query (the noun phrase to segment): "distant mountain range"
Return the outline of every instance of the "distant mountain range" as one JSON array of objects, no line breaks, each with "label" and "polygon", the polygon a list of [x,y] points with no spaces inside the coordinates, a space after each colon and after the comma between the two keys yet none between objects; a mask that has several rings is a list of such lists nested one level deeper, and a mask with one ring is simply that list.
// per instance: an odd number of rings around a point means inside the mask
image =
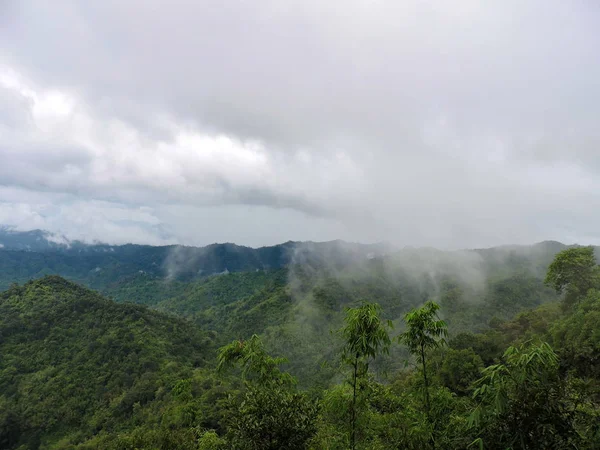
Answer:
[{"label": "distant mountain range", "polygon": [[[287,242],[279,245],[256,248],[241,246],[231,243],[213,244],[203,247],[179,246],[175,245],[165,246],[136,245],[132,244],[120,245],[111,245],[100,243],[89,244],[79,241],[72,241],[61,235],[41,230],[16,231],[7,227],[0,227],[0,250],[16,252],[45,254],[40,258],[47,262],[57,261],[46,268],[68,276],[73,274],[64,274],[64,263],[79,277],[113,268],[116,264],[124,275],[142,273],[160,277],[186,279],[212,274],[281,268],[295,262],[317,264],[326,262],[342,266],[357,258],[374,258],[383,256],[390,250],[386,244],[362,244],[333,241],[320,243],[308,242]],[[34,262],[27,276],[35,276],[40,267],[35,264],[36,256],[12,253],[11,264],[19,266],[25,260]],[[58,270],[57,263],[63,268]]]},{"label": "distant mountain range", "polygon": [[[223,429],[236,407],[231,401],[232,392],[239,392],[241,381],[214,372],[217,347],[259,334],[269,354],[286,357],[285,369],[298,378],[298,386],[319,392],[340,382],[341,333],[347,308],[374,301],[393,326],[393,337],[404,330],[406,313],[430,300],[437,302],[449,332],[449,343],[459,343],[440,354],[439,364],[448,375],[435,382],[461,384],[465,373],[476,380],[483,365],[497,362],[509,342],[556,329],[552,324],[560,314],[559,295],[543,282],[549,263],[567,245],[548,241],[529,246],[512,246],[456,251],[421,248],[396,249],[386,244],[365,245],[343,242],[290,242],[256,249],[228,243],[203,247],[87,244],[39,230],[22,232],[1,228],[0,239],[0,449],[47,448],[52,449],[133,448],[210,448],[197,445],[197,429]],[[555,334],[559,347],[563,341],[578,343],[563,349],[580,348],[573,360],[597,374],[589,339],[593,334],[596,311],[590,309],[586,321],[564,322],[563,329],[581,328],[585,334]],[[369,366],[385,380],[388,374],[401,374],[409,355],[405,347],[396,345]],[[407,397],[398,397],[391,405],[403,405]],[[448,391],[435,399],[455,396]],[[405,384],[404,373],[394,380]]]},{"label": "distant mountain range", "polygon": [[0,291],[49,275],[57,275],[95,290],[119,303],[136,303],[186,318],[206,330],[217,333],[219,344],[234,338],[247,338],[256,333],[264,336],[266,344],[276,353],[290,356],[292,372],[325,384],[335,375],[333,369],[325,372],[319,369],[323,358],[335,349],[338,341],[330,332],[341,327],[344,308],[368,300],[380,303],[386,317],[400,324],[406,312],[431,298],[440,303],[445,318],[453,331],[488,329],[490,323],[510,319],[519,311],[558,299],[557,294],[542,283],[546,272],[555,254],[568,246],[558,242],[548,241],[529,246],[512,246],[456,251],[446,251],[430,248],[410,248],[396,249],[386,244],[360,244],[341,241],[319,242],[288,242],[268,247],[252,248],[229,243],[214,244],[203,247],[171,246],[87,244],[40,230],[22,232],[4,228],[0,232]]},{"label": "distant mountain range", "polygon": [[6,226],[0,226],[0,249],[31,251],[42,251],[63,249],[84,244],[77,241],[72,242],[63,236],[40,230],[22,231],[18,231]]},{"label": "distant mountain range", "polygon": [[[167,246],[133,245],[112,245],[101,243],[91,244],[76,240],[70,240],[63,235],[41,230],[19,231],[0,225],[0,268],[4,271],[0,278],[0,289],[10,282],[19,282],[49,274],[60,274],[95,287],[101,286],[95,280],[144,274],[154,277],[187,280],[214,274],[277,269],[294,264],[307,265],[316,269],[326,267],[340,270],[359,261],[399,257],[416,266],[425,265],[455,258],[456,252],[441,251],[431,248],[406,248],[399,250],[385,243],[369,244],[351,243],[339,240],[324,242],[301,242],[289,241],[278,245],[254,248],[228,243],[213,244],[203,247],[171,245]],[[507,246],[465,251],[493,264],[495,259],[509,255],[540,259],[545,265],[551,257],[566,246],[557,241],[546,241],[530,246]]]}]

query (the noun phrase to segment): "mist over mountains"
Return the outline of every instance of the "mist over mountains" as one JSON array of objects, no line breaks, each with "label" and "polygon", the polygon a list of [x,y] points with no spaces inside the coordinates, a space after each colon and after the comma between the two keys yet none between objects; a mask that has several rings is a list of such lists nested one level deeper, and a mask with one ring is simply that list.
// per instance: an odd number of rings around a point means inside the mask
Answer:
[{"label": "mist over mountains", "polygon": [[[124,448],[115,429],[133,430],[138,422],[164,430],[136,437],[139,448],[150,448],[174,423],[186,442],[194,443],[193,423],[223,431],[221,414],[235,414],[222,399],[238,382],[219,379],[209,368],[218,348],[234,340],[242,343],[259,337],[271,354],[287,356],[283,368],[296,378],[299,388],[326,391],[340,382],[339,358],[344,344],[338,331],[344,326],[346,312],[367,301],[379,304],[382,314],[400,333],[405,327],[405,314],[431,300],[441,305],[440,316],[448,326],[450,342],[455,346],[439,356],[438,365],[461,361],[448,385],[464,396],[482,366],[499,361],[501,350],[514,340],[547,329],[547,318],[559,317],[558,293],[544,284],[544,277],[557,253],[570,247],[552,240],[528,246],[511,246],[453,251],[430,248],[394,248],[387,244],[360,244],[341,241],[319,242],[287,242],[269,247],[251,248],[230,243],[214,244],[205,247],[91,244],[70,240],[38,229],[24,232],[2,228],[0,234],[0,304],[5,312],[0,343],[8,356],[0,382],[7,394],[5,432],[0,431],[0,444],[12,449],[25,439],[33,439],[30,448],[39,448],[38,436],[51,442],[55,436],[70,434],[70,442],[89,442],[89,448]],[[389,383],[388,374],[405,374],[409,352],[396,345],[387,356],[376,358],[370,366],[380,383]],[[91,373],[98,374],[81,395],[53,395],[54,390],[70,392],[70,383],[84,383]],[[43,424],[19,405],[32,404],[32,411],[45,411],[44,401],[57,405],[44,413]],[[80,410],[83,415],[59,421],[56,411]],[[29,385],[38,386],[29,394],[19,393]],[[35,364],[18,355],[35,354]],[[61,431],[45,422],[60,423]],[[47,382],[36,382],[51,373]],[[18,390],[10,389],[11,383],[18,383]],[[54,449],[66,444],[57,440]],[[104,365],[98,373],[94,364]]]},{"label": "mist over mountains", "polygon": [[[268,330],[267,317],[300,333],[313,330],[318,337],[334,327],[343,308],[363,300],[377,301],[397,321],[409,309],[431,298],[441,302],[447,316],[463,329],[483,328],[492,317],[508,319],[523,308],[535,306],[557,297],[542,284],[546,271],[555,254],[568,246],[559,242],[549,241],[527,246],[507,246],[484,249],[445,251],[432,248],[395,248],[387,244],[358,244],[339,240],[327,242],[287,242],[269,247],[251,248],[230,243],[214,244],[205,247],[89,244],[73,241],[39,230],[20,232],[4,228],[0,233],[0,289],[48,275],[58,275],[96,290],[120,302],[138,303],[189,318],[204,327],[233,337]],[[299,337],[289,336],[283,342],[293,341]]]},{"label": "mist over mountains", "polygon": [[[11,253],[3,253],[3,259],[9,258],[20,269],[13,281],[48,273],[63,273],[68,276],[93,279],[100,276],[105,271],[119,270],[121,277],[139,274],[160,278],[188,280],[204,276],[234,272],[277,269],[296,264],[305,265],[320,269],[340,269],[378,261],[385,264],[392,262],[410,266],[412,271],[425,273],[457,265],[457,258],[466,272],[479,270],[511,260],[536,261],[543,265],[566,245],[555,241],[547,241],[529,246],[511,246],[455,251],[443,251],[432,248],[410,248],[398,249],[387,243],[366,244],[345,242],[341,240],[325,242],[287,242],[272,246],[254,248],[228,243],[217,243],[202,247],[173,245],[165,246],[135,245],[110,245],[98,242],[86,243],[42,230],[19,231],[0,225],[0,250]],[[33,256],[37,252],[44,256]],[[6,274],[2,281],[6,284]]]},{"label": "mist over mountains", "polygon": [[0,0],[0,450],[484,450],[600,450],[600,206],[600,1],[516,1],[268,0],[78,1]]}]

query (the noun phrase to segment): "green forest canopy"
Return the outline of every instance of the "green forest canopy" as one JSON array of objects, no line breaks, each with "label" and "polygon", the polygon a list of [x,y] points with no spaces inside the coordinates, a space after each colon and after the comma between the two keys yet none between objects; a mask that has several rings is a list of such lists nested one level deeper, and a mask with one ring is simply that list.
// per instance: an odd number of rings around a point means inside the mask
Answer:
[{"label": "green forest canopy", "polygon": [[[434,323],[448,329],[449,337],[438,344],[405,346],[406,339],[391,342],[389,354],[377,346],[356,364],[343,343],[355,334],[332,334],[328,331],[341,327],[345,317],[354,317],[351,322],[392,320],[391,337],[423,330],[423,343],[440,336],[411,318],[420,316],[423,290],[407,286],[399,293],[374,267],[360,274],[358,284],[347,283],[343,274],[315,278],[314,272],[296,268],[296,286],[291,286],[285,270],[242,272],[184,283],[162,309],[171,315],[140,305],[116,303],[62,278],[51,276],[8,289],[0,295],[0,447],[10,449],[118,449],[233,448],[264,449],[287,448],[337,449],[438,448],[596,448],[599,441],[600,359],[600,294],[595,263],[589,271],[589,247],[559,252],[554,261],[570,262],[550,265],[546,280],[554,290],[553,279],[566,280],[567,291],[557,298],[535,273],[523,272],[488,278],[482,305],[474,304],[460,281],[446,278],[435,293]],[[370,291],[381,306],[359,315],[360,302]],[[218,347],[229,342],[219,354],[233,363],[228,371],[217,371]],[[568,292],[569,282],[586,287]]]}]

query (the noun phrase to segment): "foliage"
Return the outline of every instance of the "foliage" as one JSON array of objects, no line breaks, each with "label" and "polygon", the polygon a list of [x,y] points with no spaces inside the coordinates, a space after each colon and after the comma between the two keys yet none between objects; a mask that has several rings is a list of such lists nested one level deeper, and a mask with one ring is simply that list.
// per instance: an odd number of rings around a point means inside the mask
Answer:
[{"label": "foliage", "polygon": [[281,371],[278,366],[287,361],[283,358],[273,358],[265,351],[263,343],[259,336],[254,335],[247,341],[237,340],[221,348],[218,354],[218,363],[217,370],[221,372],[239,364],[242,368],[242,374],[244,378],[253,377],[256,384],[263,385],[281,385],[294,384],[295,380],[288,374]]},{"label": "foliage", "polygon": [[224,450],[226,447],[226,441],[218,436],[218,434],[213,430],[208,430],[201,434],[198,441],[198,450]]},{"label": "foliage", "polygon": [[574,371],[579,377],[597,377],[600,371],[600,292],[592,289],[584,300],[580,302],[572,313],[561,320],[557,320],[548,327],[550,337],[560,356],[563,369]]},{"label": "foliage", "polygon": [[281,386],[266,388],[262,386],[249,386],[241,402],[232,412],[228,421],[230,428],[229,436],[231,444],[235,449],[262,450],[297,450],[306,449],[310,440],[316,432],[316,420],[318,412],[318,404],[302,393],[296,392],[292,389]]},{"label": "foliage", "polygon": [[373,303],[363,302],[358,308],[346,308],[345,325],[341,332],[345,342],[344,351],[344,358],[350,358],[351,362],[358,358],[364,360],[368,370],[368,360],[376,357],[379,353],[388,351],[391,341],[386,328],[391,328],[391,321],[385,322],[380,318],[381,309],[379,305]]},{"label": "foliage", "polygon": [[[587,249],[569,253],[549,270],[548,280],[560,273],[571,281],[561,286],[572,308],[561,308],[554,291],[543,285],[543,273],[563,245],[550,242],[524,248],[473,250],[478,265],[476,274],[454,253],[408,249],[409,267],[399,254],[365,259],[360,251],[327,244],[325,253],[313,253],[321,244],[303,250],[290,243],[255,251],[227,244],[195,249],[130,246],[78,246],[30,251],[0,250],[0,285],[56,271],[111,295],[116,303],[59,277],[47,277],[0,293],[0,448],[13,449],[308,449],[429,449],[462,449],[470,447],[527,449],[560,448],[598,449],[600,438],[600,296],[596,289],[596,268]],[[388,333],[391,324],[380,317],[389,317],[401,327],[400,346],[391,344]],[[416,356],[417,369],[399,364],[410,352]],[[131,304],[117,304],[128,301],[145,304],[169,315]],[[342,357],[347,379],[335,363]],[[446,322],[451,334],[446,348]],[[361,298],[371,298],[373,303],[359,303]],[[289,360],[270,355],[286,354]],[[231,273],[216,273],[230,267]]]},{"label": "foliage", "polygon": [[447,336],[447,328],[445,322],[439,319],[437,315],[439,307],[436,303],[429,301],[422,307],[411,311],[405,315],[404,319],[408,329],[398,337],[399,342],[405,344],[408,348],[411,354],[423,355],[423,351],[437,348],[441,345],[445,344],[445,339]]},{"label": "foliage", "polygon": [[435,356],[434,362],[437,362],[436,381],[458,395],[466,395],[470,392],[472,383],[479,378],[481,370],[484,366],[482,359],[472,348],[457,350],[449,347],[446,351]]},{"label": "foliage", "polygon": [[98,433],[114,433],[134,426],[134,418],[146,410],[164,407],[177,380],[191,376],[196,368],[204,366],[213,346],[206,335],[186,322],[150,311],[141,306],[116,304],[92,292],[57,277],[47,277],[20,287],[16,286],[0,295],[0,400],[3,406],[0,421],[0,447],[8,449],[23,445],[27,448],[36,448],[40,445],[50,447],[56,439],[70,434],[74,442],[81,442]]},{"label": "foliage", "polygon": [[350,403],[349,434],[350,449],[356,449],[357,423],[362,412],[365,398],[369,390],[368,376],[370,360],[375,358],[382,353],[388,353],[391,342],[387,329],[392,327],[391,322],[384,322],[380,317],[381,308],[375,303],[363,302],[359,307],[346,309],[345,325],[340,331],[345,343],[342,356],[342,361],[351,368],[351,373],[348,381],[352,389],[352,398]]},{"label": "foliage", "polygon": [[524,449],[541,448],[578,448],[579,437],[574,420],[575,404],[569,393],[566,385],[559,375],[559,358],[547,342],[528,347],[509,347],[503,355],[503,362],[487,367],[483,371],[473,395],[479,404],[470,417],[470,423],[475,428],[486,447],[491,449],[520,448]]},{"label": "foliage", "polygon": [[599,270],[595,259],[593,246],[570,248],[562,251],[556,255],[554,260],[550,265],[544,282],[560,293],[565,293],[564,301],[567,306],[571,306],[585,296],[588,290],[598,285],[600,278]]},{"label": "foliage", "polygon": [[[22,282],[48,274],[57,274],[97,290],[118,302],[133,302],[148,305],[154,309],[187,318],[204,330],[213,331],[212,337],[218,346],[239,338],[248,339],[254,334],[260,335],[269,351],[288,356],[287,370],[299,379],[299,386],[326,389],[336,378],[336,371],[332,369],[343,343],[341,336],[329,332],[343,325],[343,310],[366,297],[378,303],[387,318],[399,324],[406,312],[431,298],[442,304],[445,320],[453,333],[487,331],[491,320],[508,321],[521,311],[556,299],[554,292],[542,284],[542,274],[556,252],[565,247],[557,243],[544,243],[522,249],[491,249],[466,252],[468,264],[463,268],[464,257],[452,252],[407,249],[381,257],[381,248],[336,242],[314,244],[290,242],[276,246],[254,249],[228,244],[218,244],[202,248],[183,247],[119,246],[74,244],[70,247],[41,249],[33,244],[39,236],[25,239],[18,252],[12,245],[0,250],[0,289],[9,287],[12,282]],[[400,370],[407,353],[405,348],[392,347],[390,358],[378,358],[371,367],[378,372]]]},{"label": "foliage", "polygon": [[229,422],[229,438],[233,448],[253,450],[298,450],[306,448],[308,442],[316,432],[316,419],[318,411],[318,405],[304,394],[297,392],[294,388],[295,380],[288,374],[280,370],[278,366],[286,360],[282,358],[274,358],[267,354],[259,337],[255,335],[248,341],[235,341],[221,349],[218,356],[218,370],[222,371],[237,365],[242,366],[242,374],[246,382],[247,390],[242,399],[233,410]]},{"label": "foliage", "polygon": [[431,410],[431,404],[429,392],[429,383],[427,371],[426,354],[429,350],[435,349],[446,343],[447,329],[445,322],[439,319],[437,315],[439,307],[436,303],[429,301],[425,305],[406,314],[404,319],[406,323],[407,327],[406,331],[398,336],[398,341],[406,345],[409,351],[412,355],[417,356],[420,362],[424,383],[425,406],[428,417]]},{"label": "foliage", "polygon": [[[366,449],[389,449],[393,448],[415,450],[422,450],[430,446],[433,429],[436,428],[436,442],[439,448],[466,448],[469,442],[466,431],[466,415],[471,404],[468,398],[460,398],[443,388],[436,387],[431,390],[432,406],[431,414],[432,422],[428,421],[422,406],[423,401],[416,377],[410,375],[391,384],[384,384],[369,380],[369,394],[364,401],[364,410],[361,416],[362,426],[361,440],[357,442],[357,448]],[[334,386],[324,394],[323,409],[318,433],[313,442],[313,449],[347,450],[350,446],[348,432],[349,406],[352,399],[352,391],[348,383]]]}]

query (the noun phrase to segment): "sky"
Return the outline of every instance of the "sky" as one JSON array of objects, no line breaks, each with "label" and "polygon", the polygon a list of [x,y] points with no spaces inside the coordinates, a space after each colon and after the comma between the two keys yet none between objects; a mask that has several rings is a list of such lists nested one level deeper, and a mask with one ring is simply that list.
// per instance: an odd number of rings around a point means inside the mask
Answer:
[{"label": "sky", "polygon": [[41,229],[92,242],[205,245],[217,241],[259,246],[294,240],[386,241],[398,246],[431,246],[448,249],[532,243],[550,239],[571,243],[600,244],[600,4],[593,0],[496,1],[360,0],[105,0],[101,2],[58,0],[0,0],[0,223],[20,230]]}]

